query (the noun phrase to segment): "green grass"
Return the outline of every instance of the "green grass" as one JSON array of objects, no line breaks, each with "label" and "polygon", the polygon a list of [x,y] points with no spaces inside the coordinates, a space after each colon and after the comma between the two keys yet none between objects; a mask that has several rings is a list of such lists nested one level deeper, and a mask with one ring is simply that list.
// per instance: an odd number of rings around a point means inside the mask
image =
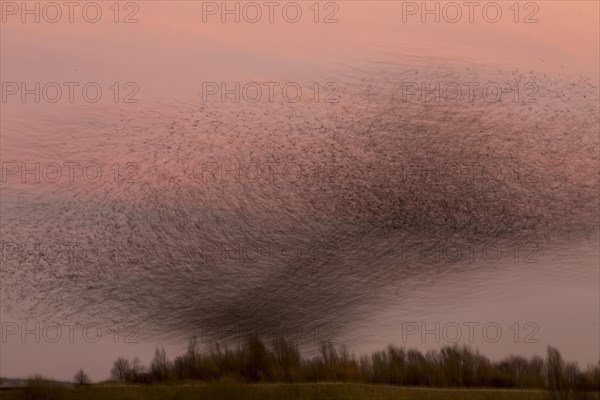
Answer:
[{"label": "green grass", "polygon": [[103,386],[99,385],[82,388],[35,388],[40,392],[26,394],[24,388],[0,391],[0,398],[4,400],[61,400],[65,399],[80,400],[180,400],[204,399],[280,400],[284,399],[321,400],[369,400],[500,400],[547,400],[549,396],[543,391],[526,391],[494,389],[446,389],[412,388],[377,385],[325,383],[314,384],[260,384],[252,385],[230,384],[204,384],[137,386]]}]

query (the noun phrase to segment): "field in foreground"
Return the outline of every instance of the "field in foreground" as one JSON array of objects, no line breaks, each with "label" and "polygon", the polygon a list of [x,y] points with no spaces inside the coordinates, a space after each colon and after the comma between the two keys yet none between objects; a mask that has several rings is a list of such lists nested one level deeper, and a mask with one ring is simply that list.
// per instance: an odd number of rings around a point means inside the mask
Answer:
[{"label": "field in foreground", "polygon": [[229,400],[233,399],[252,400],[308,399],[321,400],[339,399],[344,400],[362,400],[366,399],[387,400],[530,400],[545,400],[549,398],[545,391],[527,390],[522,392],[518,390],[486,389],[444,389],[412,388],[376,385],[325,383],[316,384],[257,384],[253,385],[227,384],[207,384],[136,386],[91,386],[83,388],[57,388],[13,389],[0,391],[0,398],[7,400],[35,399],[60,400],[64,399],[83,400],[138,400],[142,399],[160,400],[215,399]]}]

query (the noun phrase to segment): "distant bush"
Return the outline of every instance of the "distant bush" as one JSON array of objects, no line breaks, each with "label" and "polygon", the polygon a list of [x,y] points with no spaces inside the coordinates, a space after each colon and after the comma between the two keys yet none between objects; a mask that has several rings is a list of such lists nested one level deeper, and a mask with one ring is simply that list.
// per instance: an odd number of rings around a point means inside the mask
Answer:
[{"label": "distant bush", "polygon": [[35,375],[28,379],[27,383],[22,393],[22,398],[25,400],[58,400],[64,398],[65,386],[45,378],[40,375]]}]

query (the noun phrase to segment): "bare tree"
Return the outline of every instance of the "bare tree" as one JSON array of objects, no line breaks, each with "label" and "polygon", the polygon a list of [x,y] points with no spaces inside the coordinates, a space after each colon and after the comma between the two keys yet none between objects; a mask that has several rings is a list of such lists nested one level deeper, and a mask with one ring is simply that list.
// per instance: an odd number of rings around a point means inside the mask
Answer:
[{"label": "bare tree", "polygon": [[84,369],[81,369],[75,374],[74,379],[74,383],[78,386],[87,385],[91,383],[91,381],[89,377],[83,370]]},{"label": "bare tree", "polygon": [[170,364],[165,352],[164,348],[158,348],[158,346],[155,350],[155,354],[150,367],[150,372],[153,378],[157,381],[163,381],[167,380],[169,376]]},{"label": "bare tree", "polygon": [[130,379],[134,381],[138,380],[144,373],[145,371],[144,367],[138,357],[137,356],[132,360],[130,371],[129,370]]},{"label": "bare tree", "polygon": [[128,360],[124,358],[118,358],[115,362],[111,371],[111,375],[113,379],[119,381],[124,382],[128,379],[129,373],[131,368]]},{"label": "bare tree", "polygon": [[558,349],[550,346],[547,347],[546,370],[547,388],[549,391],[552,399],[563,399],[564,383],[565,380],[564,375],[564,362]]}]

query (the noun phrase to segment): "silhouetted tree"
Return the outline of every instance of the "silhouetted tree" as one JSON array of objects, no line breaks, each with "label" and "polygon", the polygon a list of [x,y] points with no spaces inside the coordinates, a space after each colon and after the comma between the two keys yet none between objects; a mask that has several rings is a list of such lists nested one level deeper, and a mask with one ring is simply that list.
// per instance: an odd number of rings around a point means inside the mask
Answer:
[{"label": "silhouetted tree", "polygon": [[160,348],[156,347],[154,357],[151,363],[150,370],[150,374],[153,380],[159,382],[168,380],[170,376],[170,364],[166,355],[164,348]]},{"label": "silhouetted tree", "polygon": [[273,367],[273,375],[280,380],[287,382],[294,382],[300,379],[300,370],[302,362],[299,350],[297,345],[288,341],[281,337],[273,339],[271,346],[273,351],[273,357],[275,365]]},{"label": "silhouetted tree", "polygon": [[111,375],[112,379],[122,382],[126,382],[128,380],[130,369],[130,365],[128,360],[124,358],[118,358],[113,365],[113,367],[111,370]]},{"label": "silhouetted tree", "polygon": [[89,377],[83,370],[84,369],[80,369],[75,375],[74,378],[74,382],[77,386],[81,386],[90,384],[92,382],[91,381]]},{"label": "silhouetted tree", "polygon": [[565,391],[564,363],[561,355],[558,349],[548,346],[547,350],[546,367],[547,388],[550,393],[551,398],[561,400],[566,398],[563,392]]},{"label": "silhouetted tree", "polygon": [[244,357],[244,376],[249,382],[267,381],[271,380],[271,362],[269,353],[265,346],[259,338],[254,337],[247,340]]}]

